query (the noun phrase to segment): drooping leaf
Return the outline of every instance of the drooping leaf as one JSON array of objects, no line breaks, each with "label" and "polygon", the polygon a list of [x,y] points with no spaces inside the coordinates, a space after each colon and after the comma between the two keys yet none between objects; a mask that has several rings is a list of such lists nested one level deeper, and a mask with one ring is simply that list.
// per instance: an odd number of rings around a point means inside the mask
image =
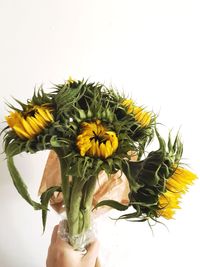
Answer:
[{"label": "drooping leaf", "polygon": [[60,186],[57,186],[49,188],[41,195],[41,204],[46,208],[42,210],[42,216],[43,228],[43,232],[45,231],[47,216],[47,212],[48,204],[51,198],[54,193],[54,192],[58,191],[56,192],[61,192],[61,188]]},{"label": "drooping leaf", "polygon": [[7,162],[8,168],[10,173],[14,184],[17,190],[22,197],[33,207],[37,210],[45,208],[42,205],[32,200],[29,193],[28,192],[27,187],[20,175],[14,164],[13,157],[9,157],[7,158]]}]

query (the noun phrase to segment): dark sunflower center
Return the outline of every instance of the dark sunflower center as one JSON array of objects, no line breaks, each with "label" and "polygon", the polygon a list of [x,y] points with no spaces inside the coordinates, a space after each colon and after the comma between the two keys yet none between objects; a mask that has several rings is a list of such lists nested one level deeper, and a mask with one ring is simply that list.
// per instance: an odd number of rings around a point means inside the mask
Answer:
[{"label": "dark sunflower center", "polygon": [[29,116],[31,117],[35,117],[35,115],[37,111],[34,109],[31,110],[27,112],[26,113],[24,116],[25,118]]},{"label": "dark sunflower center", "polygon": [[93,131],[94,137],[93,135],[90,139],[90,141],[95,140],[95,143],[98,139],[99,143],[106,143],[107,140],[105,136],[102,132],[98,135],[94,132],[96,131]]}]

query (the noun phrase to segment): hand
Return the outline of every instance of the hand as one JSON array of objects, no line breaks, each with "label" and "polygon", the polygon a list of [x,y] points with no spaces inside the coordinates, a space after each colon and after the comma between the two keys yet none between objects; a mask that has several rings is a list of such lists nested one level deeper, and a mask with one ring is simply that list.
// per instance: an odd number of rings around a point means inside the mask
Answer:
[{"label": "hand", "polygon": [[61,239],[60,238],[58,234],[58,226],[59,225],[55,226],[52,234],[51,243],[49,247],[48,254],[46,262],[46,266],[49,267],[95,267],[96,260],[98,255],[99,245],[97,241],[95,241],[88,246],[87,249],[87,253],[83,256],[79,251],[75,251],[72,246],[71,246],[65,241]]}]

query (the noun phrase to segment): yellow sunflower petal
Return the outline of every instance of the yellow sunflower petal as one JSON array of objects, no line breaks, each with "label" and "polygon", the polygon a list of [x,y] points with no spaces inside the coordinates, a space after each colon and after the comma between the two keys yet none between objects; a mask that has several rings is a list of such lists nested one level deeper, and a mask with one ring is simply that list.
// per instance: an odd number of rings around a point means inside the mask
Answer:
[{"label": "yellow sunflower petal", "polygon": [[149,125],[151,121],[151,116],[149,112],[143,111],[145,110],[140,107],[136,106],[134,108],[133,114],[134,113],[135,118],[138,123],[142,125],[141,126],[145,127]]},{"label": "yellow sunflower petal", "polygon": [[107,157],[111,155],[112,155],[113,151],[112,144],[111,146],[111,141],[109,140],[107,140],[106,143]]},{"label": "yellow sunflower petal", "polygon": [[44,129],[46,125],[46,123],[43,123],[43,120],[41,120],[41,116],[39,114],[35,114],[35,117],[31,117],[31,118],[38,126],[39,127],[42,129]]},{"label": "yellow sunflower petal", "polygon": [[38,107],[37,110],[38,112],[42,117],[45,121],[51,121],[51,119],[49,119],[48,115],[46,113],[43,109]]},{"label": "yellow sunflower petal", "polygon": [[118,147],[118,138],[117,138],[115,133],[112,131],[107,131],[106,133],[109,137],[110,142],[111,140],[111,144],[113,152],[115,152]]},{"label": "yellow sunflower petal", "polygon": [[101,154],[99,146],[99,141],[98,140],[94,143],[96,143],[96,153],[98,157],[101,157]]},{"label": "yellow sunflower petal", "polygon": [[173,218],[173,216],[175,212],[175,210],[180,208],[179,204],[182,193],[183,194],[187,191],[188,187],[193,181],[193,180],[197,178],[197,176],[193,173],[188,170],[184,169],[185,168],[178,167],[172,175],[166,182],[166,186],[167,190],[164,194],[159,196],[159,204],[160,210],[158,210],[158,214],[161,216],[166,217],[164,218],[169,219]]},{"label": "yellow sunflower petal", "polygon": [[39,125],[44,129],[47,125],[47,123],[42,116],[38,113],[37,114],[36,112],[35,117]]},{"label": "yellow sunflower petal", "polygon": [[175,214],[175,209],[179,209],[180,208],[179,203],[180,194],[179,193],[175,193],[168,191],[167,191],[162,195],[160,195],[159,200],[159,204],[160,210],[159,208],[158,213],[161,217],[162,216],[167,219],[172,219],[174,214]]},{"label": "yellow sunflower petal", "polygon": [[195,179],[197,178],[197,175],[188,170],[181,167],[178,167],[175,171],[174,175],[173,173],[173,178],[178,181],[181,180],[183,183],[188,184],[192,184]]},{"label": "yellow sunflower petal", "polygon": [[48,119],[49,117],[49,121],[53,121],[54,120],[53,116],[49,111],[48,109],[45,109],[45,114],[46,112]]},{"label": "yellow sunflower petal", "polygon": [[25,131],[23,129],[16,126],[13,127],[13,128],[18,136],[22,138],[25,138],[30,139],[31,137],[31,135],[30,135]]},{"label": "yellow sunflower petal", "polygon": [[27,121],[34,130],[37,134],[38,133],[42,131],[42,127],[41,129],[38,124],[33,120],[33,118],[28,116],[26,119]]},{"label": "yellow sunflower petal", "polygon": [[95,139],[92,139],[91,142],[91,148],[89,150],[89,155],[94,156],[96,155],[96,146]]},{"label": "yellow sunflower petal", "polygon": [[36,133],[27,121],[26,121],[23,117],[21,121],[22,123],[24,128],[28,134],[32,137],[36,134]]},{"label": "yellow sunflower petal", "polygon": [[100,151],[101,157],[106,158],[107,158],[107,154],[106,156],[107,152],[106,154],[107,150],[106,152],[106,147],[104,143],[101,143],[100,146]]},{"label": "yellow sunflower petal", "polygon": [[127,113],[129,114],[133,112],[134,108],[134,103],[132,99],[125,99],[122,101],[122,105],[127,108]]}]

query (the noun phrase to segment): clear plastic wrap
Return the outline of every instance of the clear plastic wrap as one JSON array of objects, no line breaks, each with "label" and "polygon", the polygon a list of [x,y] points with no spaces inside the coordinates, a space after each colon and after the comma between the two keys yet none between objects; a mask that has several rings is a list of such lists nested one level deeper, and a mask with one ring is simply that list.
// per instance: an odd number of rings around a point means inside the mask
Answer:
[{"label": "clear plastic wrap", "polygon": [[89,229],[83,233],[82,233],[78,235],[70,236],[68,230],[67,219],[62,219],[59,224],[59,227],[58,232],[61,239],[64,240],[72,245],[73,245],[74,249],[79,251],[83,254],[84,254],[88,251],[86,249],[89,244],[95,240],[97,234],[95,224],[93,220],[91,220],[91,225]]}]

